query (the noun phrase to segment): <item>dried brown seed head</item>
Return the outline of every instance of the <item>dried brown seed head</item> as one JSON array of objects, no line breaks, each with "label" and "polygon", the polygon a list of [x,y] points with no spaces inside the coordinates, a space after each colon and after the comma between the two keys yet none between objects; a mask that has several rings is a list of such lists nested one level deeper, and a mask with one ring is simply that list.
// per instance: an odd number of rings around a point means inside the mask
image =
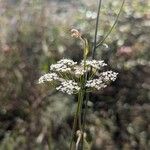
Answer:
[{"label": "dried brown seed head", "polygon": [[77,38],[81,38],[81,33],[76,29],[72,29],[71,32],[71,36]]}]

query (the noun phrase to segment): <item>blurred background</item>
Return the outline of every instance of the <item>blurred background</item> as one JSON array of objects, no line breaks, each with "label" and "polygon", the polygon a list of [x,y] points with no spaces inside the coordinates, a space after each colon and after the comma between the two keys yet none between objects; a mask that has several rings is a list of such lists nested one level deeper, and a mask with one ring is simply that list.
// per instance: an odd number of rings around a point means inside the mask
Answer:
[{"label": "blurred background", "polygon": [[[43,74],[49,72],[49,65],[64,57],[79,61],[82,57],[82,48],[78,40],[71,38],[70,31],[73,28],[77,28],[91,41],[93,41],[97,7],[97,0],[93,1],[89,0],[0,0],[0,150],[67,150],[69,145],[74,112],[76,107],[76,97],[63,94],[54,90],[46,85],[38,85],[37,82],[39,77]],[[92,94],[90,99],[88,113],[86,129],[87,129],[87,139],[91,146],[91,150],[150,150],[150,67],[150,3],[146,0],[126,0],[122,13],[115,28],[105,42],[105,45],[97,49],[96,56],[97,59],[103,59],[109,64],[109,68],[119,73],[117,80],[103,91]],[[115,20],[118,11],[121,4],[121,0],[117,0],[113,1],[109,0],[105,1],[103,0],[98,33],[98,40],[102,39],[108,31]]]}]

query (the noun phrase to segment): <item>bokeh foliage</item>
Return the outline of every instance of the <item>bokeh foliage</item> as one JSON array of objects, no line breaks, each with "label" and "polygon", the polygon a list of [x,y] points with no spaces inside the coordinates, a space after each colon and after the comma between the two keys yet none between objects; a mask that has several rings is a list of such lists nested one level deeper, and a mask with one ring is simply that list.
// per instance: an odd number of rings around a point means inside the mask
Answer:
[{"label": "bokeh foliage", "polygon": [[[63,150],[68,148],[71,132],[73,116],[76,104],[76,97],[64,95],[55,91],[47,85],[43,86],[37,84],[37,81],[41,74],[48,72],[50,64],[61,58],[66,57],[79,61],[82,56],[82,48],[79,42],[70,37],[70,29],[73,27],[80,29],[83,34],[91,41],[93,40],[97,1],[85,0],[80,0],[76,1],[70,0],[1,0],[0,3],[0,150],[24,150],[28,149],[37,150],[45,150],[49,149],[56,150]],[[111,69],[119,72],[119,77],[116,82],[104,90],[98,93],[93,93],[90,99],[87,121],[87,138],[92,147],[92,150],[110,150],[114,149],[133,150],[148,150],[150,147],[150,128],[149,124],[150,120],[150,106],[149,102],[150,98],[150,61],[150,43],[150,15],[149,11],[150,5],[147,0],[126,0],[124,8],[117,25],[105,43],[108,45],[97,49],[96,59],[104,59],[109,65]],[[98,33],[100,41],[108,31],[113,23],[121,3],[119,0],[113,1],[109,0],[103,2],[100,20],[100,25]]]}]

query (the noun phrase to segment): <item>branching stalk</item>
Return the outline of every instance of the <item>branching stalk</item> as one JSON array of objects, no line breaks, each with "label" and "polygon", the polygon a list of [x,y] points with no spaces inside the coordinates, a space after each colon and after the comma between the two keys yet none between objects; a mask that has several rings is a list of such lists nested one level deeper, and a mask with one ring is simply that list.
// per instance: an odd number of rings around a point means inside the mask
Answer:
[{"label": "branching stalk", "polygon": [[[92,78],[94,74],[91,75],[92,72],[92,68],[91,66],[90,72],[86,73],[86,75],[80,78],[82,86],[82,87],[79,93],[78,94],[78,100],[77,109],[74,118],[73,128],[72,133],[72,137],[70,145],[70,150],[72,150],[73,141],[75,134],[77,126],[77,123],[79,123],[79,128],[82,134],[80,138],[81,139],[77,141],[76,145],[77,149],[79,149],[83,150],[84,146],[84,142],[83,135],[85,131],[86,116],[87,110],[87,104],[89,100],[89,93],[86,88],[85,85],[86,81],[88,80],[90,76],[90,74]],[[95,53],[97,48],[103,44],[103,43],[107,38],[112,31],[115,26],[117,22],[123,7],[125,0],[123,0],[122,4],[120,8],[114,23],[111,28],[103,39],[97,44],[97,37],[99,22],[100,11],[101,9],[102,0],[99,0],[98,8],[97,11],[97,15],[95,29],[94,43],[93,46],[91,57],[93,60],[95,57]],[[88,43],[86,39],[81,37],[79,33],[77,31],[73,30],[74,31],[78,34],[75,35],[78,36],[80,38],[84,45],[84,70],[86,70],[86,65],[87,55],[89,52],[89,48]],[[83,105],[85,106],[84,110],[81,109],[83,109]],[[94,73],[95,75],[95,72]]]},{"label": "branching stalk", "polygon": [[[97,36],[99,21],[100,12],[102,0],[99,0],[98,8],[97,13],[96,25],[95,30],[94,43],[92,53],[92,59],[94,59],[95,55],[97,40]],[[89,93],[86,93],[84,99],[85,97],[85,105],[84,103],[85,107],[85,108],[83,112],[83,118],[82,129],[84,135],[85,127],[85,123],[87,108],[87,104],[89,100]],[[84,139],[83,138],[85,137],[82,136],[82,150],[84,147]],[[86,81],[89,77],[89,73],[86,73],[85,79]],[[90,72],[91,74],[92,69],[91,67]]]},{"label": "branching stalk", "polygon": [[97,48],[103,44],[107,38],[111,33],[117,23],[122,10],[125,2],[125,0],[123,0],[123,1],[120,8],[114,23],[108,32],[105,36],[96,46],[96,48]]},{"label": "branching stalk", "polygon": [[[70,145],[70,150],[72,150],[73,141],[76,130],[77,125],[77,121],[79,123],[79,127],[81,132],[83,132],[82,129],[82,112],[83,100],[85,93],[85,89],[84,91],[85,87],[85,83],[86,81],[84,76],[82,77],[81,78],[81,82],[82,86],[80,92],[78,94],[78,101],[76,113],[74,117],[73,129],[72,133],[72,137]],[[84,70],[86,70],[86,62],[88,51],[89,53],[88,43],[86,39],[82,39],[84,46]],[[83,148],[82,144],[83,145],[81,140],[81,148],[82,146]],[[82,134],[81,137],[82,139]],[[80,144],[79,142],[78,144]]]}]

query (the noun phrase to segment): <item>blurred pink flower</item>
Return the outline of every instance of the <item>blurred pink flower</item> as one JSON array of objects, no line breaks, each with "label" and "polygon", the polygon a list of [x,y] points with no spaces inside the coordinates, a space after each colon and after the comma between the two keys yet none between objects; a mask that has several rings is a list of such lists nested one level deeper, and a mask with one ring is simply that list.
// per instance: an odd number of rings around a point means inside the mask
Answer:
[{"label": "blurred pink flower", "polygon": [[128,46],[124,46],[120,47],[117,51],[117,55],[120,55],[118,56],[122,55],[127,56],[131,56],[133,52],[133,51],[132,47]]}]

